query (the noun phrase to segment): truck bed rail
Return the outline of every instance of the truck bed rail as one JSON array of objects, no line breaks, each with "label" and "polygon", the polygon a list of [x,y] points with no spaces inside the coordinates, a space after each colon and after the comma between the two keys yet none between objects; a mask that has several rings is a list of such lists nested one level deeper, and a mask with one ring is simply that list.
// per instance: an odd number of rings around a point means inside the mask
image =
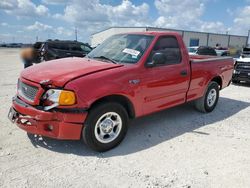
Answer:
[{"label": "truck bed rail", "polygon": [[209,62],[212,61],[221,61],[230,59],[234,59],[231,57],[214,57],[204,58],[204,57],[199,59],[199,56],[197,59],[193,59],[191,58],[190,62],[193,63]]}]

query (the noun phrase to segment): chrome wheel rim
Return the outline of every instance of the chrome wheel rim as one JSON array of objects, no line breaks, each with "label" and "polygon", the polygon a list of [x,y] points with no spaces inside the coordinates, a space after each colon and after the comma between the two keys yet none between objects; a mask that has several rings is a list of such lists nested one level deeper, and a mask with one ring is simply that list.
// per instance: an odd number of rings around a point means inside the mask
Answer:
[{"label": "chrome wheel rim", "polygon": [[217,93],[215,89],[211,89],[208,94],[207,99],[207,104],[210,108],[211,107],[215,104],[217,96]]},{"label": "chrome wheel rim", "polygon": [[113,141],[119,136],[122,126],[122,120],[119,114],[115,112],[108,112],[104,114],[98,119],[98,120],[95,126],[95,136],[98,141],[102,143],[109,143]]}]

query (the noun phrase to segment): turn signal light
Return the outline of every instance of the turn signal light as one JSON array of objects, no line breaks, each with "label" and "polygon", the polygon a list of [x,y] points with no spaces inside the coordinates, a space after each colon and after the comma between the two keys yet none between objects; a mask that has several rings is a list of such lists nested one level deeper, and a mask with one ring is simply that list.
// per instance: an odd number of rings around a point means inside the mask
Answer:
[{"label": "turn signal light", "polygon": [[76,98],[74,92],[70,91],[66,91],[62,90],[59,97],[59,105],[72,105],[76,103]]}]

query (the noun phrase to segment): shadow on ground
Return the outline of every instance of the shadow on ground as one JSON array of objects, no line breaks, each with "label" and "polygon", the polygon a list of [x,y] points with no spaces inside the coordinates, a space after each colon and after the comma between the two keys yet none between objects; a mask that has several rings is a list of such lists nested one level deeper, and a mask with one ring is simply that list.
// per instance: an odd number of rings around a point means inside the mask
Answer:
[{"label": "shadow on ground", "polygon": [[133,120],[130,124],[129,130],[126,137],[120,145],[114,149],[102,154],[95,152],[88,148],[80,141],[65,141],[39,137],[29,135],[30,140],[34,147],[43,147],[55,152],[68,153],[83,156],[96,156],[107,157],[125,155],[141,151],[157,145],[188,132],[191,132],[195,134],[200,134],[204,136],[204,139],[209,134],[205,132],[196,131],[198,128],[220,121],[224,120],[250,106],[250,103],[221,97],[215,110],[209,114],[205,114],[195,111],[192,104],[188,104],[180,106],[147,116]]},{"label": "shadow on ground", "polygon": [[250,82],[242,82],[235,84],[234,82],[233,85],[238,86],[246,87],[250,87]]}]

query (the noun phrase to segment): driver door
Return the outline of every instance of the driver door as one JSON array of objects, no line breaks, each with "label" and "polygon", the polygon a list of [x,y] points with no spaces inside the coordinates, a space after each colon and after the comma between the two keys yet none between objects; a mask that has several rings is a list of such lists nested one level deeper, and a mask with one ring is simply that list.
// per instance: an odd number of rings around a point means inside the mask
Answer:
[{"label": "driver door", "polygon": [[187,68],[188,63],[182,56],[181,51],[177,39],[173,36],[165,36],[159,38],[154,47],[147,62],[152,62],[152,58],[155,53],[163,53],[167,56],[165,64],[159,65],[149,68],[145,68],[142,74],[140,79],[141,83],[142,95],[142,103],[143,113],[146,114],[164,109],[173,106],[184,103],[186,98],[186,94],[188,90],[189,84],[189,79],[190,71],[188,66]]}]

